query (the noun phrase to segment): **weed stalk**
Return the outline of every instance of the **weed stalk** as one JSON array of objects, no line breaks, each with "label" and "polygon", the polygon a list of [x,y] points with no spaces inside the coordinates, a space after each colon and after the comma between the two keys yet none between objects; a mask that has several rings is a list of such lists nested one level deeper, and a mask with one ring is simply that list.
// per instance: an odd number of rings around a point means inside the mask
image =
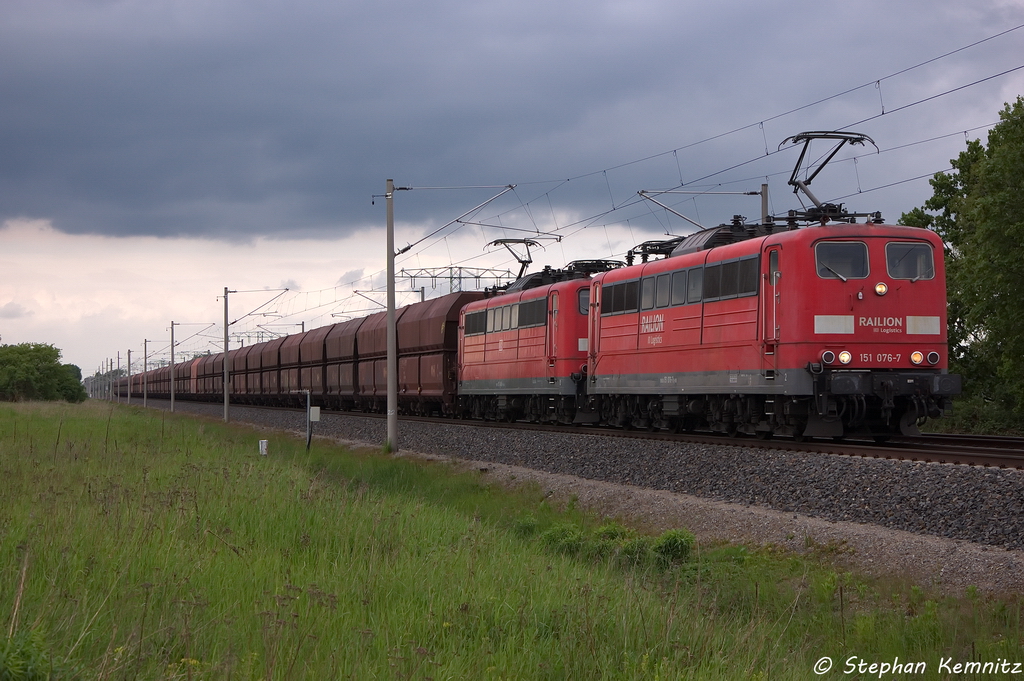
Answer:
[{"label": "weed stalk", "polygon": [[29,559],[29,548],[26,546],[19,582],[8,635],[8,639],[13,638],[17,624],[26,578]]}]

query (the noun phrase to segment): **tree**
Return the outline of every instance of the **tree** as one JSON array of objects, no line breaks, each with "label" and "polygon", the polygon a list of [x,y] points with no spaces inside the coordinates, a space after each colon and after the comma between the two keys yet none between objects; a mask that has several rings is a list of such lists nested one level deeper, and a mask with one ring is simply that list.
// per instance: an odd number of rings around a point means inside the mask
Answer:
[{"label": "tree", "polygon": [[1000,402],[1024,417],[1024,240],[1024,99],[1019,97],[1000,112],[1000,122],[990,131],[986,147],[977,140],[968,143],[967,149],[951,162],[956,173],[937,173],[931,182],[934,192],[923,208],[916,208],[902,216],[901,223],[934,228],[947,244],[947,278],[949,294],[950,346],[954,369],[965,376],[965,393]]},{"label": "tree", "polygon": [[63,371],[63,375],[59,378],[58,390],[64,400],[70,402],[80,402],[85,400],[87,396],[82,379],[83,378],[81,369],[77,365],[71,364],[63,364],[61,367]]},{"label": "tree", "polygon": [[65,400],[71,402],[81,402],[87,397],[81,382],[81,370],[75,365],[60,363],[61,351],[52,345],[35,343],[23,343],[16,345],[0,345],[0,399],[8,401],[33,400]]}]

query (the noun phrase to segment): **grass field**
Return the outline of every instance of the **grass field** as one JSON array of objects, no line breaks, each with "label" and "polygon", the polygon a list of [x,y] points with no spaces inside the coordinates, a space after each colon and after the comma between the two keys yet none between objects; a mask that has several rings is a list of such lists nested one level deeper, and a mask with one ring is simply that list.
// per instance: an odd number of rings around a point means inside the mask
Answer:
[{"label": "grass field", "polygon": [[[744,679],[887,678],[875,672],[845,674],[846,659],[875,663],[924,661],[927,673],[912,678],[947,678],[940,664],[1021,659],[1021,610],[1017,601],[988,598],[971,589],[958,598],[940,598],[921,589],[836,571],[828,562],[828,547],[806,558],[770,549],[697,545],[685,529],[646,537],[613,520],[550,507],[536,488],[507,493],[439,464],[425,464],[316,442],[307,454],[303,440],[184,416],[92,402],[84,404],[0,404],[0,679]],[[817,677],[813,665],[825,655],[835,660],[832,671]],[[270,440],[267,458],[257,453],[260,438]]]}]

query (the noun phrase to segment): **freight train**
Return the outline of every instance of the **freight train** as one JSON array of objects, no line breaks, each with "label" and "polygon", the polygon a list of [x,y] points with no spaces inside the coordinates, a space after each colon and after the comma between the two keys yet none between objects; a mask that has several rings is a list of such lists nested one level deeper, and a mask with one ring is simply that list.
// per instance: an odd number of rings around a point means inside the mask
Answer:
[{"label": "freight train", "polygon": [[[838,205],[821,204],[796,180],[816,204],[809,210],[748,225],[743,218],[681,238],[642,244],[624,261],[581,261],[524,275],[504,289],[451,294],[397,309],[399,407],[401,413],[684,431],[701,430],[758,436],[825,437],[870,436],[882,441],[895,434],[917,434],[919,425],[948,411],[961,386],[960,376],[948,372],[946,297],[942,241],[931,230],[883,224],[878,214],[851,214]],[[383,411],[386,403],[386,313],[380,313],[229,351],[230,399],[241,404],[305,404],[307,390],[314,405],[341,410]],[[169,397],[172,379],[176,398],[223,401],[223,354],[215,354],[163,368],[120,380],[119,395]]]}]

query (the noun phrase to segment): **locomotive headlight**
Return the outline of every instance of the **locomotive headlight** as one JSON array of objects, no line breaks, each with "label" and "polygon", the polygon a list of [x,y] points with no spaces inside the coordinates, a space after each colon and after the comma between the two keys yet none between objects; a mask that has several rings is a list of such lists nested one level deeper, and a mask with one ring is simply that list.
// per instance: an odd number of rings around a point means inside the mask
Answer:
[{"label": "locomotive headlight", "polygon": [[835,353],[829,350],[827,350],[822,353],[821,357],[823,364],[833,364],[836,358]]},{"label": "locomotive headlight", "polygon": [[849,364],[852,360],[852,354],[848,351],[844,351],[839,352],[839,360],[841,364]]},{"label": "locomotive headlight", "polygon": [[880,296],[884,296],[888,290],[888,286],[884,282],[880,282],[875,285],[874,289],[876,294]]},{"label": "locomotive headlight", "polygon": [[913,351],[910,356],[911,362],[916,365],[920,365],[925,359],[924,354],[920,351]]},{"label": "locomotive headlight", "polygon": [[940,357],[938,352],[932,351],[927,354],[927,360],[929,364],[934,365],[938,364]]}]

